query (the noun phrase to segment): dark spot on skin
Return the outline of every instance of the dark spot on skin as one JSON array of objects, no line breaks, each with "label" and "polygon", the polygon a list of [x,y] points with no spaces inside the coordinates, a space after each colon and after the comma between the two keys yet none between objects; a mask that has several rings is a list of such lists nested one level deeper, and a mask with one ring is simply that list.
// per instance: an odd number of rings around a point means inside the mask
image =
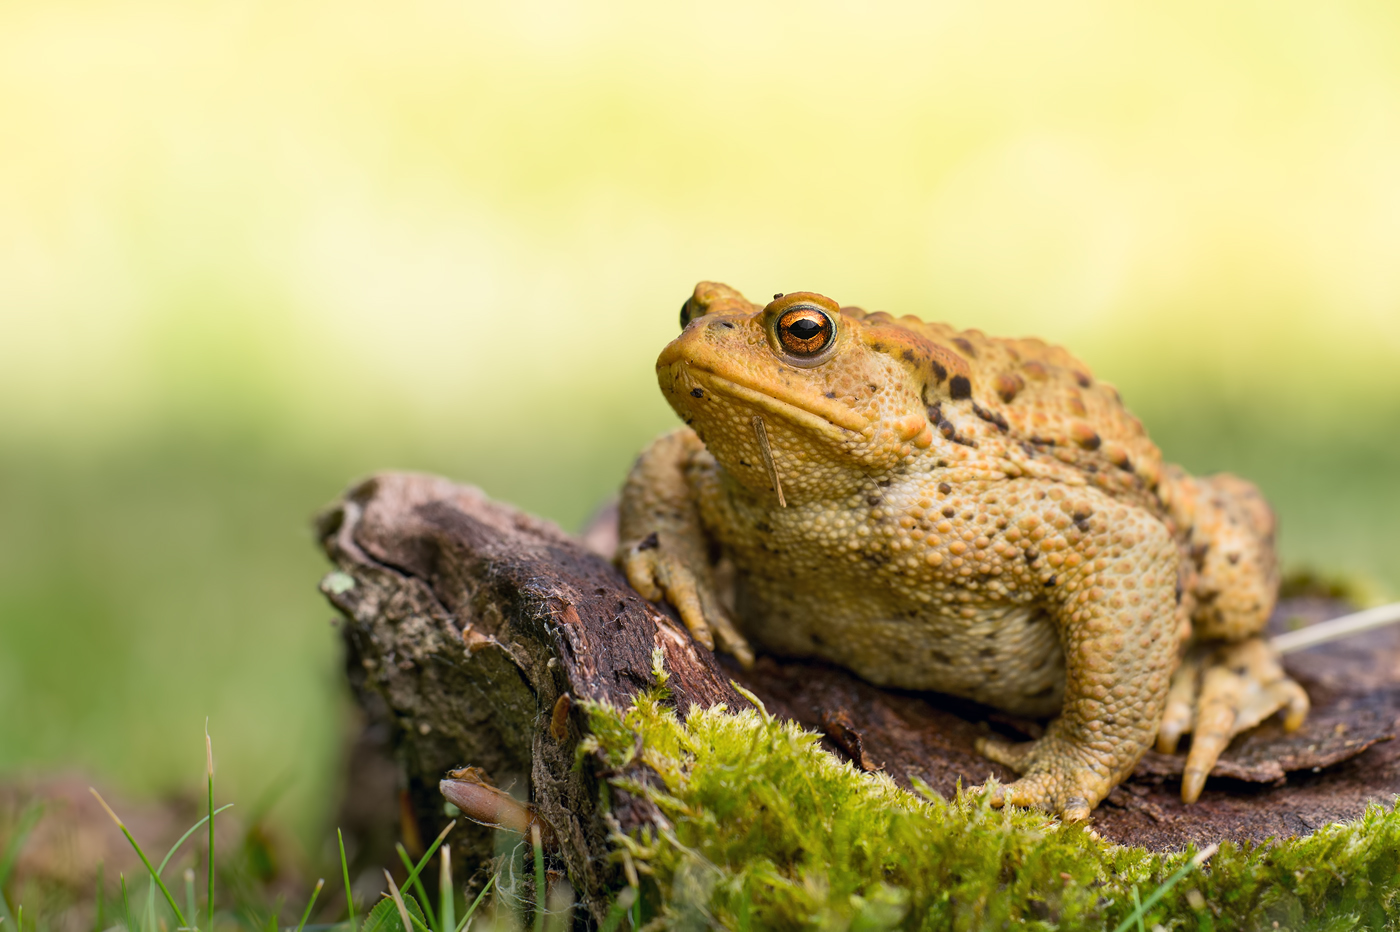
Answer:
[{"label": "dark spot on skin", "polygon": [[971,385],[969,380],[966,376],[958,375],[952,378],[949,384],[950,397],[955,400],[967,399],[971,397]]},{"label": "dark spot on skin", "polygon": [[976,357],[976,350],[971,342],[961,337],[956,337],[952,342],[956,345],[967,355],[974,358]]},{"label": "dark spot on skin", "polygon": [[913,362],[915,357],[913,351],[909,349],[905,349],[901,355],[902,359],[908,362]]},{"label": "dark spot on skin", "polygon": [[1231,565],[1235,565],[1239,563],[1241,556],[1239,553],[1232,553],[1227,555],[1227,560]]},{"label": "dark spot on skin", "polygon": [[1184,593],[1183,587],[1179,578],[1175,585],[1174,596],[1175,594],[1175,602],[1178,606],[1181,605]]},{"label": "dark spot on skin", "polygon": [[974,402],[973,407],[974,413],[981,419],[996,426],[999,431],[1004,433],[1010,429],[1008,423],[1003,416],[996,412],[983,408]]},{"label": "dark spot on skin", "polygon": [[1057,575],[1051,575],[1044,583],[1044,587],[1052,587],[1056,585],[1057,581]]},{"label": "dark spot on skin", "polygon": [[755,529],[761,533],[769,533],[772,529],[771,525],[766,522],[759,522],[755,524]]},{"label": "dark spot on skin", "polygon": [[738,462],[742,466],[746,467],[750,467],[751,464],[741,458]]},{"label": "dark spot on skin", "polygon": [[931,659],[938,663],[945,665],[951,665],[953,660],[944,652],[937,650],[932,650],[930,654]]},{"label": "dark spot on skin", "polygon": [[1045,446],[1053,447],[1056,446],[1056,440],[1053,438],[1045,438],[1036,436],[1032,436],[1029,440],[1033,443]]},{"label": "dark spot on skin", "polygon": [[931,361],[930,367],[936,383],[942,383],[947,377],[947,370],[942,364],[936,361]]},{"label": "dark spot on skin", "polygon": [[938,486],[938,491],[942,494],[946,495],[951,493],[951,485],[946,482],[940,482]]},{"label": "dark spot on skin", "polygon": [[833,391],[827,391],[824,396],[829,399],[833,399],[836,397],[836,393]]},{"label": "dark spot on skin", "polygon": [[1072,515],[1072,519],[1075,525],[1082,531],[1087,533],[1089,530],[1088,520],[1092,515],[1092,511],[1088,512],[1076,512]]},{"label": "dark spot on skin", "polygon": [[697,387],[692,389],[690,393],[692,397],[699,398],[703,398],[704,394],[703,390]]},{"label": "dark spot on skin", "polygon": [[947,506],[943,508],[941,513],[947,518],[953,518],[956,514],[955,509],[951,506]]},{"label": "dark spot on skin", "polygon": [[1100,437],[1096,432],[1077,441],[1082,448],[1091,451],[1096,450],[1100,447],[1102,442]]},{"label": "dark spot on skin", "polygon": [[1086,374],[1075,370],[1074,375],[1076,381],[1081,387],[1086,388],[1090,387],[1092,384],[1092,379]]},{"label": "dark spot on skin", "polygon": [[892,480],[887,478],[876,481],[877,486],[884,488],[888,487],[891,484]]},{"label": "dark spot on skin", "polygon": [[636,550],[640,552],[658,548],[659,544],[658,536],[656,532],[650,532],[641,542],[636,545]]},{"label": "dark spot on skin", "polygon": [[[963,445],[973,447],[978,446],[975,442],[962,437],[957,434],[955,425],[943,418],[941,410],[941,402],[927,408],[929,420],[937,428],[944,438]],[[942,467],[947,464],[940,460],[937,466]]]},{"label": "dark spot on skin", "polygon": [[997,632],[994,630],[989,630],[984,636],[986,640],[995,640],[997,636]]},{"label": "dark spot on skin", "polygon": [[869,390],[873,393],[878,392],[879,388],[876,384],[869,384],[868,386]]},{"label": "dark spot on skin", "polygon": [[1133,464],[1131,460],[1125,457],[1122,462],[1118,464],[1118,468],[1124,471],[1132,473],[1133,469]]},{"label": "dark spot on skin", "polygon": [[1039,555],[1038,551],[1030,550],[1026,550],[1023,555],[1024,559],[1028,566],[1033,566],[1038,559]]},{"label": "dark spot on skin", "polygon": [[809,637],[812,643],[817,646],[824,646],[825,642],[817,633],[810,633]]},{"label": "dark spot on skin", "polygon": [[872,349],[877,352],[884,352],[885,347],[883,343],[879,342],[872,343]]},{"label": "dark spot on skin", "polygon": [[878,496],[868,496],[866,500],[868,506],[875,507],[881,504],[883,500]]},{"label": "dark spot on skin", "polygon": [[994,658],[997,654],[997,651],[993,648],[985,647],[978,650],[979,657],[986,659]]}]

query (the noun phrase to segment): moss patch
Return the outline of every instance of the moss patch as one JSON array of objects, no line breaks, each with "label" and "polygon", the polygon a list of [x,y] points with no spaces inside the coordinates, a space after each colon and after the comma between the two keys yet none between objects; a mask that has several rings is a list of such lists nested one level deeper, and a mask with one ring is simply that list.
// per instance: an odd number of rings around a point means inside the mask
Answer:
[{"label": "moss patch", "polygon": [[[610,785],[655,803],[668,824],[630,836],[615,835],[615,856],[640,883],[645,914],[657,928],[802,929],[1115,929],[1134,910],[1134,889],[1143,901],[1195,853],[1162,854],[1106,843],[1083,825],[1063,824],[1035,810],[990,809],[980,794],[960,794],[953,800],[905,791],[883,774],[864,774],[820,749],[818,736],[761,712],[693,709],[681,720],[661,687],[624,712],[605,706],[588,707],[592,736],[584,745],[618,772]],[[1224,844],[1209,862],[1166,893],[1143,917],[1144,929],[1400,929],[1400,811],[1373,805],[1359,821],[1329,826],[1309,837],[1255,845]],[[659,780],[639,780],[638,763],[657,773]]]}]

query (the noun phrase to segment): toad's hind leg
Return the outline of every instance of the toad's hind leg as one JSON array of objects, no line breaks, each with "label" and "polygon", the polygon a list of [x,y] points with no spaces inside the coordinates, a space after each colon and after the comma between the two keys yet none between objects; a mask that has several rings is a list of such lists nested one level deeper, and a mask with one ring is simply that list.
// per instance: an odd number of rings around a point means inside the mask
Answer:
[{"label": "toad's hind leg", "polygon": [[1169,477],[1165,497],[1179,525],[1187,530],[1186,545],[1190,560],[1188,576],[1194,643],[1173,678],[1157,740],[1158,751],[1173,753],[1182,734],[1195,732],[1183,777],[1182,798],[1190,803],[1199,797],[1204,781],[1231,739],[1283,709],[1285,730],[1294,730],[1302,724],[1310,707],[1305,691],[1285,674],[1277,654],[1261,634],[1276,601],[1278,575],[1273,540],[1276,520],[1255,486],[1231,475],[1194,478],[1177,474]]},{"label": "toad's hind leg", "polygon": [[1283,728],[1289,732],[1301,726],[1311,706],[1305,690],[1284,673],[1276,652],[1263,638],[1255,636],[1235,644],[1226,644],[1214,649],[1199,644],[1185,659],[1174,678],[1157,744],[1159,752],[1172,753],[1181,734],[1193,730],[1194,734],[1183,774],[1182,799],[1193,803],[1200,795],[1207,776],[1233,737],[1259,724],[1278,711],[1284,712]]}]

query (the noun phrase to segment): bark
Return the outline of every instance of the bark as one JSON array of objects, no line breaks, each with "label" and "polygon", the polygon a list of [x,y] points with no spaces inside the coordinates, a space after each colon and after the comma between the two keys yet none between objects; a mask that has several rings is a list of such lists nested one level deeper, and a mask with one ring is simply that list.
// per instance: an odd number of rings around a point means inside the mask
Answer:
[{"label": "bark", "polygon": [[[976,735],[990,731],[1032,738],[1043,725],[945,697],[879,689],[831,666],[767,657],[745,672],[694,643],[669,609],[642,600],[604,557],[616,535],[605,518],[578,540],[546,522],[487,499],[480,491],[421,474],[385,473],[354,488],[320,517],[317,529],[335,569],[320,588],[342,614],[349,682],[375,729],[388,729],[405,788],[403,834],[430,840],[447,821],[437,783],[449,770],[470,766],[518,799],[527,800],[554,837],[553,855],[596,918],[619,878],[606,858],[608,825],[598,803],[601,774],[591,760],[575,766],[582,730],[581,699],[627,706],[637,690],[653,683],[653,653],[659,652],[677,705],[747,707],[729,683],[737,679],[772,711],[822,732],[828,749],[867,769],[883,769],[906,786],[915,776],[946,795],[994,775],[1005,781],[1014,775],[973,752]],[[1199,803],[1186,808],[1178,799],[1181,758],[1149,754],[1133,777],[1094,812],[1095,828],[1107,839],[1165,850],[1186,843],[1300,834],[1360,814],[1369,800],[1389,802],[1400,789],[1400,747],[1391,742],[1400,714],[1400,632],[1390,629],[1288,656],[1288,669],[1311,693],[1315,710],[1302,731],[1289,737],[1267,723],[1228,749]],[[453,837],[459,860],[490,856],[489,831],[470,826]],[[651,818],[644,802],[613,793],[611,814],[626,831]],[[1316,621],[1346,608],[1325,599],[1283,603],[1275,622],[1301,613]]]},{"label": "bark", "polygon": [[[555,854],[589,907],[596,909],[612,875],[605,857],[607,829],[597,810],[597,773],[574,765],[582,718],[579,699],[627,706],[638,689],[654,683],[653,654],[659,649],[678,707],[723,703],[746,708],[709,652],[693,642],[671,615],[636,595],[608,563],[554,526],[487,499],[479,491],[420,474],[383,474],[356,487],[317,520],[322,543],[338,570],[323,579],[321,589],[347,620],[343,627],[350,684],[372,722],[390,722],[411,811],[403,834],[429,841],[447,821],[438,782],[450,770],[473,765],[496,786],[531,804],[556,837]],[[492,854],[490,832],[470,826],[453,837],[460,859]]]}]

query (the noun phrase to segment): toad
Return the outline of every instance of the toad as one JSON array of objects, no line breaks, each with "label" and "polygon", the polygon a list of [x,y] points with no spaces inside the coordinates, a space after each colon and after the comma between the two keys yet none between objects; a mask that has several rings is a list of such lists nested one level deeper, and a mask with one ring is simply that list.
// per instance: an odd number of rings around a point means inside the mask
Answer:
[{"label": "toad", "polygon": [[672,604],[696,639],[751,664],[754,648],[837,663],[878,685],[953,694],[1024,716],[1053,717],[1039,740],[1017,743],[984,738],[977,750],[1022,776],[992,790],[992,803],[1042,807],[1070,820],[1085,819],[1153,743],[1170,754],[1185,733],[1193,733],[1182,785],[1183,800],[1193,802],[1230,737],[1281,711],[1288,730],[1302,724],[1310,704],[1261,635],[1278,593],[1273,513],[1254,485],[1228,474],[1196,478],[1167,463],[1113,388],[1065,350],[1034,339],[997,339],[974,331],[845,306],[817,293],[787,293],[760,307],[726,285],[705,282],[683,304],[680,333],[655,364],[661,389],[686,426],[653,442],[633,467],[621,496],[618,562],[641,595]]}]

